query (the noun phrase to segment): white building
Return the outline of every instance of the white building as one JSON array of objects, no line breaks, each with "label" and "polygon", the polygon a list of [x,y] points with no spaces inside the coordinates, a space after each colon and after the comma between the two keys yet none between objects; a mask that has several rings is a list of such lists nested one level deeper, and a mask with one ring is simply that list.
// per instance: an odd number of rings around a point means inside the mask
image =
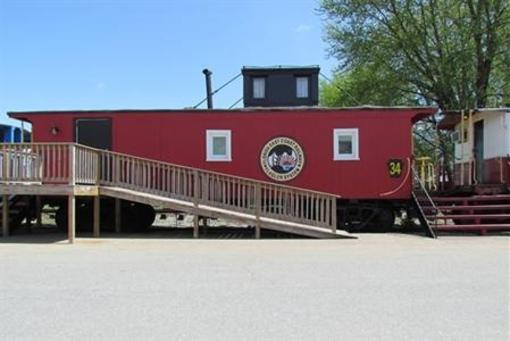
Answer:
[{"label": "white building", "polygon": [[438,128],[454,130],[453,137],[455,144],[455,175],[454,180],[456,185],[490,184],[510,184],[510,166],[509,162],[510,148],[510,108],[487,108],[489,109],[468,110],[458,113],[448,113],[440,123]]}]

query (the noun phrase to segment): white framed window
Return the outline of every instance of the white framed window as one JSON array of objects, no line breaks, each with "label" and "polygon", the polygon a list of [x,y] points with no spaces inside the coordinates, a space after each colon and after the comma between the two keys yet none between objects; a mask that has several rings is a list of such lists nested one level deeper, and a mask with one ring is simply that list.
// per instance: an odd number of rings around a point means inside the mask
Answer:
[{"label": "white framed window", "polygon": [[358,128],[341,128],[333,130],[333,150],[334,160],[359,160],[359,135]]},{"label": "white framed window", "polygon": [[308,98],[309,96],[309,77],[302,76],[300,77],[296,77],[296,94],[297,98]]},{"label": "white framed window", "polygon": [[253,98],[256,99],[261,99],[265,98],[265,77],[254,77],[253,79],[252,77],[253,93]]},{"label": "white framed window", "polygon": [[231,130],[206,130],[206,161],[231,161]]}]

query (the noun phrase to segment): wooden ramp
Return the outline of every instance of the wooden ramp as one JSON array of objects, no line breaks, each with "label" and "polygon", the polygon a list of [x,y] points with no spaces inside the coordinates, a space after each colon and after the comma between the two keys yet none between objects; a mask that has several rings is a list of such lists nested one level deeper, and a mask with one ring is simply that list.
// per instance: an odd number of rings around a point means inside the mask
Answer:
[{"label": "wooden ramp", "polygon": [[2,195],[64,195],[68,197],[68,221],[70,241],[74,240],[75,228],[75,196],[94,196],[94,235],[99,237],[99,197],[104,196],[158,206],[194,215],[194,236],[198,237],[198,222],[200,216],[239,221],[256,227],[256,237],[260,237],[260,229],[262,228],[319,238],[355,238],[345,231],[337,230],[336,211],[336,195],[318,192],[193,168],[96,149],[72,143],[56,144],[33,144],[1,144],[0,191]]},{"label": "wooden ramp", "polygon": [[353,238],[348,232],[342,230],[330,231],[320,227],[264,217],[258,217],[253,214],[238,212],[202,204],[195,205],[191,202],[146,193],[142,193],[135,191],[118,187],[100,187],[100,195],[120,199],[132,201],[170,209],[173,210],[201,216],[237,221],[251,225],[255,225],[258,223],[260,227],[283,232],[291,233],[318,238],[336,238],[340,237]]}]

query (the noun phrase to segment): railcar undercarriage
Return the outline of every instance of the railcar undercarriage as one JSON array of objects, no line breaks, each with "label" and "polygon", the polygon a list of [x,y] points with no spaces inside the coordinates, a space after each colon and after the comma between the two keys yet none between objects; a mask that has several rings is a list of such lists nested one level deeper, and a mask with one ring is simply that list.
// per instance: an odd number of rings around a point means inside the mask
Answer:
[{"label": "railcar undercarriage", "polygon": [[361,200],[339,200],[337,203],[337,217],[338,227],[349,232],[389,232],[395,227],[395,218],[402,208],[408,208],[407,202],[393,201]]},{"label": "railcar undercarriage", "polygon": [[[149,229],[152,225],[156,216],[156,212],[152,206],[124,200],[121,200],[121,230],[124,232],[143,232]],[[81,232],[88,231],[92,231],[93,227],[93,200],[90,198],[82,198],[76,201],[76,230]],[[101,204],[100,219],[101,229],[105,231],[115,231],[115,200],[110,198],[101,198]],[[55,216],[55,221],[58,228],[64,231],[67,231],[67,205],[63,202],[52,202],[52,205],[58,206]]]}]

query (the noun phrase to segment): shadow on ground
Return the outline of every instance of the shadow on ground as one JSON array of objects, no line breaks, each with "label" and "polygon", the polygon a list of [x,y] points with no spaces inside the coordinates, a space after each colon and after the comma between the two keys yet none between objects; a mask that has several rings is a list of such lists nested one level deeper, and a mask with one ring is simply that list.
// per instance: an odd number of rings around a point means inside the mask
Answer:
[{"label": "shadow on ground", "polygon": [[[54,243],[67,241],[67,234],[60,231],[54,226],[45,226],[40,228],[21,228],[14,230],[8,238],[0,238],[0,243]],[[137,233],[125,233],[101,232],[101,238],[122,239],[193,239],[193,229],[190,227],[180,227],[176,228],[160,227],[155,226],[145,232]],[[255,229],[251,227],[241,227],[217,226],[216,227],[200,228],[199,239],[254,239],[255,235]],[[281,232],[266,230],[261,230],[261,239],[311,239],[307,237]],[[77,232],[76,238],[91,238],[94,236],[89,232]]]},{"label": "shadow on ground", "polygon": [[[31,244],[47,244],[63,242],[67,242],[67,234],[58,230],[55,226],[50,225],[39,228],[19,228],[12,232],[10,236],[6,238],[0,238],[0,244],[6,244],[11,243],[20,244],[24,243]],[[190,227],[168,227],[154,226],[146,232],[136,233],[115,233],[107,231],[101,231],[101,238],[118,239],[193,239],[193,229]],[[216,227],[200,228],[199,239],[254,239],[256,230],[252,227],[214,226]],[[308,237],[287,233],[262,229],[261,234],[261,239],[312,239]],[[377,234],[401,234],[427,238],[422,228],[418,227],[404,229],[397,227],[392,231]],[[475,237],[480,235],[476,233],[467,233],[457,232],[455,233],[441,233],[438,237],[461,236],[471,236]],[[93,238],[92,233],[88,232],[77,232],[76,238]],[[499,233],[490,233],[486,236],[494,236],[509,237],[510,233],[506,232]],[[360,232],[355,234],[362,238],[364,232]]]}]

